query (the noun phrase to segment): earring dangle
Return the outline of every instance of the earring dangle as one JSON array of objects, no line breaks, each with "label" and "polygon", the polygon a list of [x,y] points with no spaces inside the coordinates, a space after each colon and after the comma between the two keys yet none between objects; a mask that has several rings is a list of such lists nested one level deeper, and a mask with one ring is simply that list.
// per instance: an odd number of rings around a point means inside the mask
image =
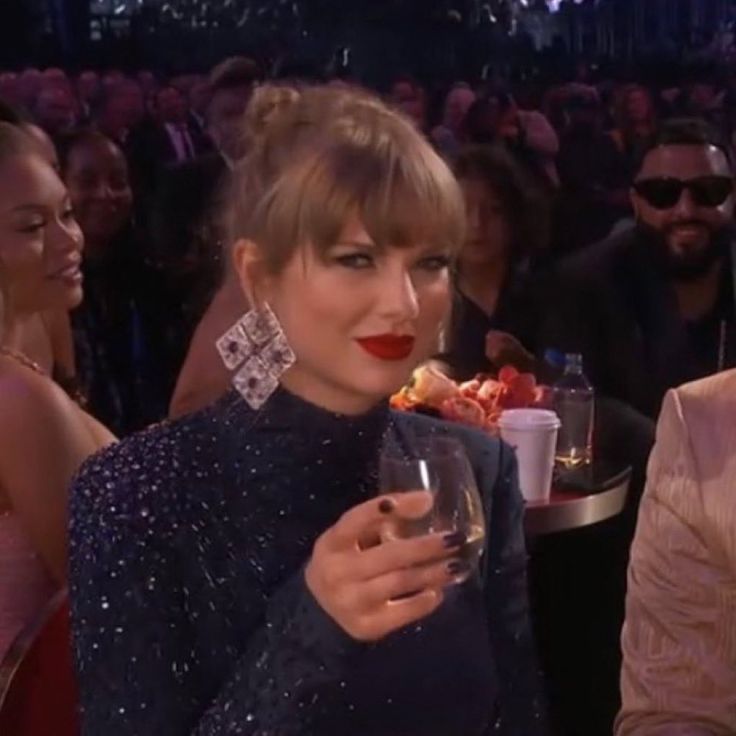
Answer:
[{"label": "earring dangle", "polygon": [[264,303],[262,307],[254,308],[248,312],[215,343],[222,360],[229,371],[237,371],[233,379],[234,386],[252,409],[257,410],[264,404],[277,388],[280,376],[295,363],[296,357],[276,316],[268,304]]}]

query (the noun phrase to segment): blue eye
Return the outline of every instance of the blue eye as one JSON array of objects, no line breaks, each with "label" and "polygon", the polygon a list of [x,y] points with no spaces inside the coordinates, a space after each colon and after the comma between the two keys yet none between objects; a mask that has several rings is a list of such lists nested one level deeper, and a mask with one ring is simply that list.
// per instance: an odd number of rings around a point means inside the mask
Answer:
[{"label": "blue eye", "polygon": [[359,270],[370,268],[374,266],[374,259],[369,255],[361,253],[353,253],[336,257],[335,260],[338,264],[350,269]]},{"label": "blue eye", "polygon": [[424,270],[435,272],[447,269],[451,263],[450,257],[446,256],[436,256],[432,257],[426,258],[419,262],[418,266]]}]

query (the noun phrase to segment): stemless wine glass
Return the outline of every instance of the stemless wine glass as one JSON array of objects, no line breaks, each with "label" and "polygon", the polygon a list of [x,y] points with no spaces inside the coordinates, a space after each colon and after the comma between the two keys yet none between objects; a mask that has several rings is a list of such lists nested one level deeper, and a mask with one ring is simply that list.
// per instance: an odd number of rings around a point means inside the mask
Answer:
[{"label": "stemless wine glass", "polygon": [[383,531],[384,538],[410,537],[433,533],[461,532],[466,539],[460,548],[459,557],[468,564],[468,570],[454,578],[457,583],[463,582],[477,566],[483,552],[485,537],[485,524],[483,507],[473,471],[462,444],[453,438],[444,436],[421,437],[408,448],[386,448],[381,456],[379,485],[381,494],[424,490],[431,492],[434,500],[433,507],[427,515],[421,519],[396,523],[388,522]]}]

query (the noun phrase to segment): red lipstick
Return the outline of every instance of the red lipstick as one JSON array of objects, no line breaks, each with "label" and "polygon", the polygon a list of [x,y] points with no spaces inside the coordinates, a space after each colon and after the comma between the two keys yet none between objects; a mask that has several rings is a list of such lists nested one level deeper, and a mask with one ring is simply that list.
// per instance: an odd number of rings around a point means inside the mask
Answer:
[{"label": "red lipstick", "polygon": [[415,342],[415,337],[408,335],[398,335],[386,334],[357,339],[358,344],[367,352],[373,356],[382,360],[391,361],[398,361],[403,360],[409,357],[413,350]]}]

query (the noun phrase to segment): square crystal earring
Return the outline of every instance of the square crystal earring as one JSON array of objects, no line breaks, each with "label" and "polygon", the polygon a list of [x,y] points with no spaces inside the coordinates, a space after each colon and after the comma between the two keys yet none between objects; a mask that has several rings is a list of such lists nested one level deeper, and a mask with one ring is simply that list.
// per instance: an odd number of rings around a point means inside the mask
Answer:
[{"label": "square crystal earring", "polygon": [[234,377],[233,384],[246,402],[252,409],[257,410],[269,399],[278,386],[278,377],[257,354],[253,354],[246,362]]},{"label": "square crystal earring", "polygon": [[242,364],[253,351],[253,344],[246,333],[241,320],[216,341],[216,347],[224,364],[228,370],[235,370],[238,366]]},{"label": "square crystal earring", "polygon": [[251,408],[258,409],[264,404],[276,389],[281,375],[295,363],[296,357],[277,318],[267,303],[261,307],[249,311],[226,333],[216,343],[218,351],[228,370],[239,369],[233,380],[234,386]]}]

